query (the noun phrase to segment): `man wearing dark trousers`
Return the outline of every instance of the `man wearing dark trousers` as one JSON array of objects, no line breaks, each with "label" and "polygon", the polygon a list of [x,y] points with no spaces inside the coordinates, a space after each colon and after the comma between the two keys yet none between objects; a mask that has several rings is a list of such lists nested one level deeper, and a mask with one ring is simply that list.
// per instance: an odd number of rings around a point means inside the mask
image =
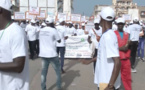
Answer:
[{"label": "man wearing dark trousers", "polygon": [[37,27],[35,25],[35,20],[32,19],[31,22],[31,24],[27,25],[26,30],[24,31],[26,31],[29,43],[30,55],[30,57],[33,61],[35,53],[36,49],[36,34],[38,31]]},{"label": "man wearing dark trousers", "polygon": [[62,19],[59,20],[60,24],[60,26],[59,24],[56,28],[59,35],[61,39],[61,43],[58,43],[57,41],[57,50],[58,56],[60,52],[61,67],[62,74],[63,73],[65,73],[64,68],[63,70],[64,63],[65,49],[65,41],[68,37],[66,35],[66,29],[64,25],[65,25],[65,21]]},{"label": "man wearing dark trousers", "polygon": [[131,71],[135,73],[136,72],[138,71],[135,69],[135,67],[136,55],[138,44],[139,38],[139,34],[141,30],[141,26],[139,24],[139,19],[138,18],[134,18],[133,22],[134,24],[128,27],[129,32],[130,36],[131,46],[131,56],[130,60],[131,62],[131,66],[132,70]]}]

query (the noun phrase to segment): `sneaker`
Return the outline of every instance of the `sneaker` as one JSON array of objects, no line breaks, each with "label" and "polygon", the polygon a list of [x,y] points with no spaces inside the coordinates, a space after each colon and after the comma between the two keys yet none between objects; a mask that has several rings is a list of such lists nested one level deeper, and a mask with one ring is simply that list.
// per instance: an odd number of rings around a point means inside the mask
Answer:
[{"label": "sneaker", "polygon": [[145,59],[143,58],[140,59],[144,62],[145,62]]},{"label": "sneaker", "polygon": [[66,73],[63,69],[61,70],[62,74]]},{"label": "sneaker", "polygon": [[138,71],[135,69],[131,69],[131,70],[132,73],[136,73]]},{"label": "sneaker", "polygon": [[142,59],[140,58],[142,57],[137,57],[138,60]]}]

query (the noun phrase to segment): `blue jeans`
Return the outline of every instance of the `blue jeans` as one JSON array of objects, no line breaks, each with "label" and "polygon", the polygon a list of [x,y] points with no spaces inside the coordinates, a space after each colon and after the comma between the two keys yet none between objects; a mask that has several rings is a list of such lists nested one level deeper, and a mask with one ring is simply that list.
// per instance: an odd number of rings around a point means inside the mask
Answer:
[{"label": "blue jeans", "polygon": [[59,56],[59,52],[60,54],[61,66],[61,71],[63,69],[64,63],[65,50],[65,47],[57,47],[57,52]]},{"label": "blue jeans", "polygon": [[46,90],[46,79],[49,65],[51,63],[56,73],[57,77],[57,81],[56,85],[57,83],[57,88],[60,89],[61,87],[61,72],[59,58],[57,57],[53,57],[55,58],[42,58],[42,67],[41,80],[41,86],[42,90]]},{"label": "blue jeans", "polygon": [[144,58],[144,38],[140,38],[139,40],[138,51],[138,57]]}]

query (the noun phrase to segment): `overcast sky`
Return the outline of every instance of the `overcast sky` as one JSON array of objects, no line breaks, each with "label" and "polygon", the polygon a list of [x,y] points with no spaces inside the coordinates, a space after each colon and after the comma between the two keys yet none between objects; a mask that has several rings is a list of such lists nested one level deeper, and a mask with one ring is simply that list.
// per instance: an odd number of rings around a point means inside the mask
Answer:
[{"label": "overcast sky", "polygon": [[[85,13],[84,14],[88,16],[92,15],[92,14],[94,10],[94,6],[97,5],[112,5],[112,0],[74,0],[74,4],[73,2],[74,6],[73,4],[74,8],[74,13],[79,14],[79,13],[81,14]],[[140,6],[145,6],[145,0],[133,0],[133,2],[138,4]]]}]

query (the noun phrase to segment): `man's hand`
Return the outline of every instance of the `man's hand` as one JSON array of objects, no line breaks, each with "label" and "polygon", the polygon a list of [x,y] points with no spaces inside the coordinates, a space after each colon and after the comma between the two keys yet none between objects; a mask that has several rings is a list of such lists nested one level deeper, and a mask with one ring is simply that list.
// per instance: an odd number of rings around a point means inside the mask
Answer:
[{"label": "man's hand", "polygon": [[94,58],[93,58],[90,60],[81,60],[82,64],[88,65],[93,62],[96,61],[96,57]]},{"label": "man's hand", "polygon": [[91,61],[93,60],[81,60],[82,64],[88,65],[93,62]]}]

